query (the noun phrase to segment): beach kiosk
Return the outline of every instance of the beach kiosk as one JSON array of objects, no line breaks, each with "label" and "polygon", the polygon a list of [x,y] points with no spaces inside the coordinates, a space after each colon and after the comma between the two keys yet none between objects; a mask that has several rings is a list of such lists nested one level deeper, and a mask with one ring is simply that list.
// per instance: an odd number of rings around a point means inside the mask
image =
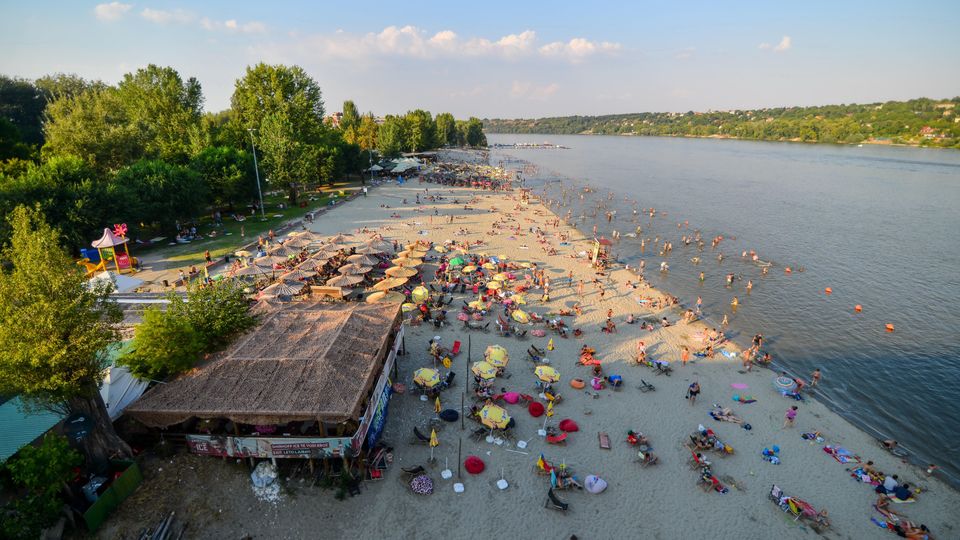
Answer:
[{"label": "beach kiosk", "polygon": [[594,239],[594,247],[591,256],[591,261],[594,267],[607,266],[610,257],[609,248],[613,243],[608,239],[602,237],[598,239]]},{"label": "beach kiosk", "polygon": [[97,249],[105,269],[108,262],[112,261],[118,273],[134,272],[133,264],[133,260],[129,253],[128,246],[129,239],[125,237],[126,227],[122,227],[118,226],[114,232],[108,228],[104,228],[102,237],[90,244]]}]

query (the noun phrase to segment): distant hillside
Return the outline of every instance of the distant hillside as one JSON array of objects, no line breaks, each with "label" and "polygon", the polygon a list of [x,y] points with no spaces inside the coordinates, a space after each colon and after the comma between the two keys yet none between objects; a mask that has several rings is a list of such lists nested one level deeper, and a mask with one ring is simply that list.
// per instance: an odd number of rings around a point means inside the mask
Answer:
[{"label": "distant hillside", "polygon": [[918,99],[901,102],[893,101],[882,103],[701,112],[671,113],[638,113],[596,116],[575,116],[532,119],[483,119],[485,131],[491,133],[582,134],[657,136],[720,137],[758,140],[847,143],[901,144],[960,148],[960,96],[946,100]]}]

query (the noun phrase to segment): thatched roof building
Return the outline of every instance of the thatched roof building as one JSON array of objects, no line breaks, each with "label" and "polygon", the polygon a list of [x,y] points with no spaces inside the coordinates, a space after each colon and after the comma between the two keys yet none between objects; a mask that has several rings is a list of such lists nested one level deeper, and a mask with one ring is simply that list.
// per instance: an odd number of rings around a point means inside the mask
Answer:
[{"label": "thatched roof building", "polygon": [[222,357],[187,373],[166,384],[158,385],[125,410],[135,419],[150,427],[166,427],[195,418],[208,419],[225,418],[237,423],[270,425],[298,421],[341,422],[358,419],[372,386],[381,372],[399,322],[399,304],[330,304],[315,302],[294,302],[266,308],[260,326],[245,335]]}]

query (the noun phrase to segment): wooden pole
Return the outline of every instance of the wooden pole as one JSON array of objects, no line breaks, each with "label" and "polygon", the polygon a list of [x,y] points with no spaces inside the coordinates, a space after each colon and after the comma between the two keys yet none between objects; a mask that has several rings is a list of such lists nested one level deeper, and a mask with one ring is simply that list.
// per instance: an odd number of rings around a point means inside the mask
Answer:
[{"label": "wooden pole", "polygon": [[461,430],[465,430],[464,423],[464,417],[463,419],[464,414],[464,410],[465,392],[461,392],[461,405],[460,414],[461,426]]},{"label": "wooden pole", "polygon": [[461,477],[462,452],[462,437],[458,442],[458,470],[457,474],[459,480]]}]

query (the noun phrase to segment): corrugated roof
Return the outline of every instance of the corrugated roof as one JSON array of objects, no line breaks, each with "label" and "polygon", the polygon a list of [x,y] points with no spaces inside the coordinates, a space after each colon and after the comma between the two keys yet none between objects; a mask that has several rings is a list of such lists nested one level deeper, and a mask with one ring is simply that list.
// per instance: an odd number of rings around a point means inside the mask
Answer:
[{"label": "corrugated roof", "polygon": [[5,461],[11,456],[56,425],[61,420],[61,416],[48,412],[26,413],[22,402],[18,397],[9,400],[0,405],[0,462]]}]

